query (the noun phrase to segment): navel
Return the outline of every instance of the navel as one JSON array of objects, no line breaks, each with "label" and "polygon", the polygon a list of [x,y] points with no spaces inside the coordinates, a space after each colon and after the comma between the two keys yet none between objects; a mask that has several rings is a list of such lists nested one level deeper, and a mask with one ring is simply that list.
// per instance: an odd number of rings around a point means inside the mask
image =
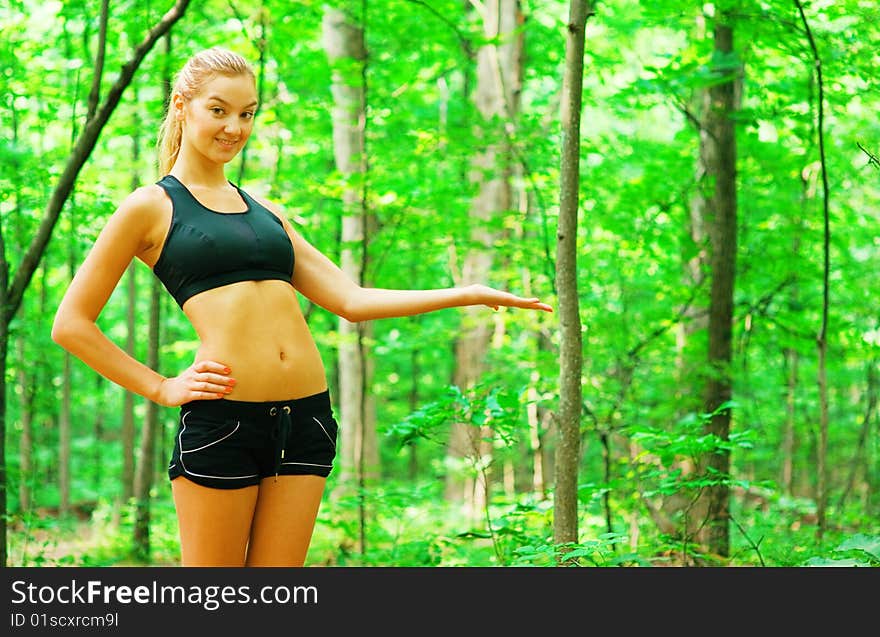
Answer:
[{"label": "navel", "polygon": [[279,352],[279,359],[283,361],[284,360],[286,359],[286,355],[284,351],[282,350],[280,351]]}]

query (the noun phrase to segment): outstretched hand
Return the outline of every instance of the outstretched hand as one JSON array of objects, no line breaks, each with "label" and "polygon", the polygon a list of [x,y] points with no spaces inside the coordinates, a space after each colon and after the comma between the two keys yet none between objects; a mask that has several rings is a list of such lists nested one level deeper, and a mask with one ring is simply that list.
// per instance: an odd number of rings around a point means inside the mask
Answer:
[{"label": "outstretched hand", "polygon": [[476,299],[475,304],[482,304],[497,310],[502,306],[553,312],[553,308],[545,303],[540,302],[537,297],[527,298],[518,296],[508,292],[499,290],[480,284],[472,284],[470,288]]},{"label": "outstretched hand", "polygon": [[230,369],[223,364],[213,361],[204,360],[196,362],[178,376],[164,379],[159,388],[156,402],[165,406],[175,407],[194,400],[219,399],[231,393],[236,383],[235,379],[230,376]]}]

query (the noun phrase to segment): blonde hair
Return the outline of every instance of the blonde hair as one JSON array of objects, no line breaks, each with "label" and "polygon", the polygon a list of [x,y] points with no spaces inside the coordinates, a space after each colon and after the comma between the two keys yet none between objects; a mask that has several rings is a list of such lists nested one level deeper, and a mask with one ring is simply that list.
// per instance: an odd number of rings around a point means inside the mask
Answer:
[{"label": "blonde hair", "polygon": [[[220,47],[213,47],[193,55],[186,63],[177,75],[171,94],[179,93],[186,99],[191,99],[197,95],[205,84],[217,75],[233,76],[246,75],[255,80],[253,68],[242,56]],[[182,122],[176,117],[173,107],[173,102],[169,99],[164,120],[160,128],[158,145],[159,149],[158,153],[160,177],[167,175],[173,167],[180,149],[182,137]]]}]

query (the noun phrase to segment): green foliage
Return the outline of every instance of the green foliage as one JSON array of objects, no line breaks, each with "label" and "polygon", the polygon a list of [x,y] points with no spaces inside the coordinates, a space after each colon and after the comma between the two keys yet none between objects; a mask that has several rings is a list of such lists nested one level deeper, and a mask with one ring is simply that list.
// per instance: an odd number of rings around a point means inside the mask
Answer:
[{"label": "green foliage", "polygon": [[596,539],[578,543],[567,543],[556,545],[530,546],[524,546],[517,549],[517,559],[515,565],[520,566],[526,565],[537,566],[555,566],[564,562],[566,566],[583,566],[606,567],[629,565],[633,562],[639,563],[640,557],[633,555],[616,556],[615,551],[615,545],[626,540],[626,535],[609,533],[599,535]]},{"label": "green foliage", "polygon": [[827,556],[823,557],[814,556],[804,562],[804,566],[831,566],[835,567],[846,566],[880,567],[880,536],[870,536],[862,534],[857,534],[842,542],[828,552]]},{"label": "green foliage", "polygon": [[399,422],[390,424],[385,431],[386,435],[396,437],[401,445],[411,444],[417,437],[432,440],[441,440],[445,438],[445,432],[452,423],[464,423],[477,428],[488,427],[492,433],[492,438],[503,444],[512,444],[515,438],[519,416],[522,410],[520,401],[522,392],[490,382],[482,382],[466,392],[455,386],[448,387],[445,395],[439,399],[422,405]]},{"label": "green foliage", "polygon": [[[828,346],[830,523],[824,540],[815,538],[819,402],[816,339],[822,307],[822,175],[818,161],[815,68],[791,3],[778,0],[735,5],[735,54],[713,58],[710,31],[731,3],[598,2],[588,24],[583,113],[578,277],[585,360],[578,542],[558,546],[552,539],[553,412],[558,404],[558,318],[506,311],[491,317],[495,330],[485,375],[474,387],[452,387],[456,339],[469,324],[457,311],[379,321],[373,326],[373,385],[380,433],[382,482],[356,494],[331,482],[309,556],[315,564],[548,566],[564,560],[582,566],[643,566],[722,561],[698,554],[683,534],[661,532],[646,507],[693,499],[712,485],[731,489],[731,565],[804,566],[878,566],[878,416],[869,407],[880,353],[880,320],[869,273],[880,270],[880,182],[865,149],[880,149],[877,59],[880,42],[876,7],[856,0],[807,4],[826,83],[825,132],[831,219],[831,293]],[[163,77],[197,49],[220,44],[258,60],[258,35],[265,26],[267,64],[260,70],[264,95],[240,180],[245,188],[278,201],[297,230],[332,259],[338,260],[344,179],[334,169],[329,65],[321,43],[322,3],[269,0],[249,6],[212,0],[195,3],[174,30],[171,49],[152,50],[88,160],[10,328],[7,380],[7,459],[12,563],[30,565],[109,565],[133,562],[131,506],[120,504],[123,393],[59,350],[49,338],[52,316],[68,282],[106,219],[133,185],[156,178],[154,141],[164,106]],[[380,223],[371,239],[366,279],[379,288],[429,288],[453,285],[471,241],[472,157],[489,140],[508,144],[518,200],[486,224],[496,238],[490,283],[555,303],[554,258],[559,166],[559,108],[566,3],[561,0],[523,2],[524,66],[516,126],[481,132],[473,98],[477,48],[487,43],[473,3],[390,1],[367,7],[367,204]],[[87,111],[98,16],[87,3],[18,1],[0,10],[0,216],[5,261],[15,276]],[[692,199],[704,187],[695,177],[702,90],[733,75],[741,79],[737,125],[738,233],[733,345],[734,401],[714,410],[731,409],[731,434],[726,440],[706,432],[704,328],[710,288],[684,268],[707,247],[690,234]],[[164,5],[125,0],[112,10],[103,91]],[[198,343],[185,315],[166,298],[162,306],[160,371],[173,374],[189,365]],[[70,383],[72,501],[82,520],[58,518],[58,426],[67,372]],[[176,563],[175,514],[166,489],[157,488],[152,504],[152,563]],[[449,476],[479,477],[492,477],[490,501],[474,520],[446,501],[441,486]],[[136,284],[134,355],[145,361],[151,273],[140,263],[131,270]],[[329,371],[339,342],[336,317],[301,300]],[[491,453],[451,462],[445,449],[453,424],[465,426],[491,445]],[[128,336],[126,276],[98,320],[120,346]],[[688,473],[682,466],[713,452],[730,453],[730,475]],[[532,486],[536,440],[548,469],[544,494]],[[163,432],[156,467],[167,457],[173,410],[159,410]],[[22,461],[25,411],[32,415],[32,457],[28,471]],[[361,509],[367,512],[366,550],[358,550]],[[17,495],[28,485],[32,499],[22,506]],[[134,413],[140,427],[145,405],[137,400]],[[357,16],[364,4],[340,2]],[[670,521],[679,531],[685,525],[681,512]],[[238,182],[240,159],[229,173]]]}]

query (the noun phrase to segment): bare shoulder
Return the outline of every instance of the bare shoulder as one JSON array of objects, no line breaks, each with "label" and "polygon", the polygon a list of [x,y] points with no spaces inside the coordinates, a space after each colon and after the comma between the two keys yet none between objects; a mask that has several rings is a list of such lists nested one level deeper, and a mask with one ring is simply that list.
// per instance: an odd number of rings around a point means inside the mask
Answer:
[{"label": "bare shoulder", "polygon": [[134,241],[136,254],[148,262],[156,260],[148,255],[156,246],[161,244],[170,224],[172,212],[172,205],[164,190],[156,184],[150,184],[136,189],[124,198],[108,221],[108,226],[116,226],[125,229],[126,234]]},{"label": "bare shoulder", "polygon": [[140,219],[144,221],[155,221],[158,217],[165,216],[161,213],[171,210],[171,202],[164,190],[155,183],[137,188],[124,198],[117,210],[117,214],[135,219]]}]

